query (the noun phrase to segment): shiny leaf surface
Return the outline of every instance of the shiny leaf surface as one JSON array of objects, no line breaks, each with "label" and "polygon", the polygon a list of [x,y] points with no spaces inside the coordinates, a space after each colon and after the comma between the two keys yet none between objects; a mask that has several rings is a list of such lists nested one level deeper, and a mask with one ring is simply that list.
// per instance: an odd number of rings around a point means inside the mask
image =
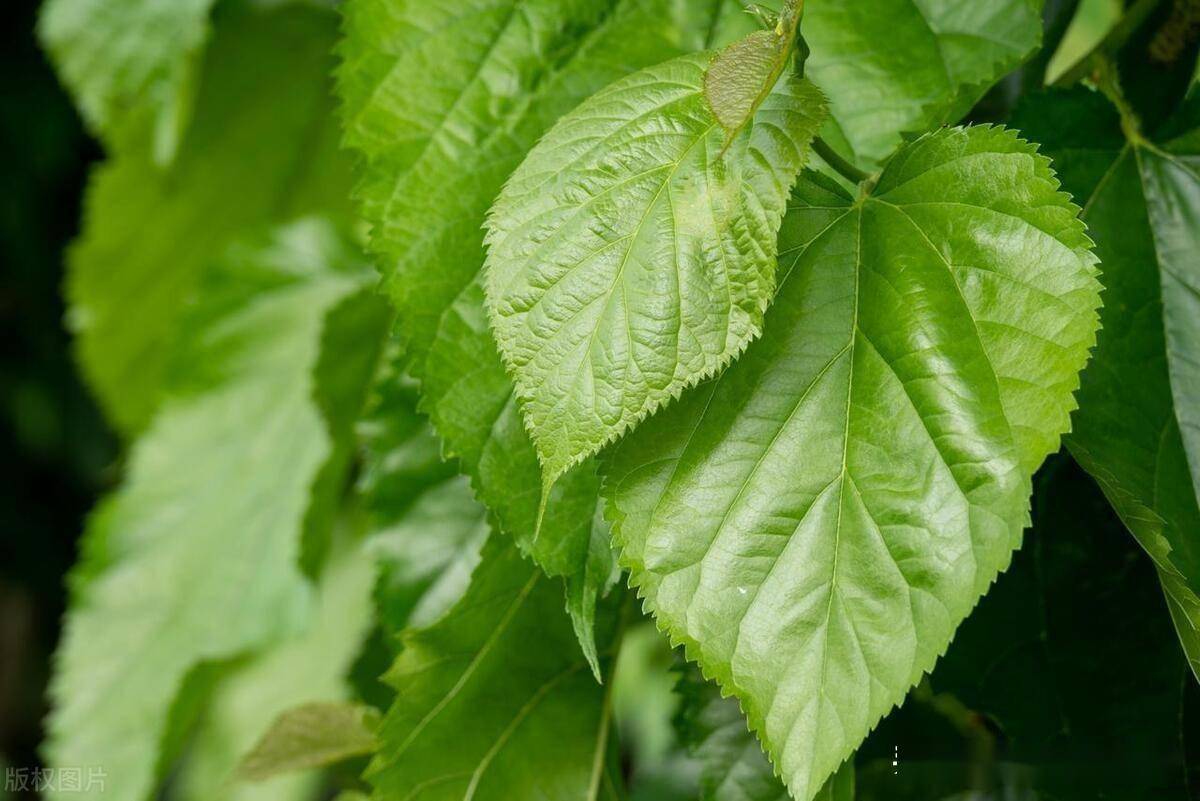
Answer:
[{"label": "shiny leaf surface", "polygon": [[1095,337],[1098,288],[1089,239],[1043,157],[1007,130],[981,127],[930,133],[898,153],[869,195],[854,201],[831,183],[815,177],[801,183],[780,237],[785,276],[761,338],[731,369],[636,430],[616,448],[605,474],[623,560],[660,625],[741,703],[795,797],[808,800],[946,648],[957,626],[1007,563],[1027,521],[1030,476],[1068,428],[1071,395]]}]

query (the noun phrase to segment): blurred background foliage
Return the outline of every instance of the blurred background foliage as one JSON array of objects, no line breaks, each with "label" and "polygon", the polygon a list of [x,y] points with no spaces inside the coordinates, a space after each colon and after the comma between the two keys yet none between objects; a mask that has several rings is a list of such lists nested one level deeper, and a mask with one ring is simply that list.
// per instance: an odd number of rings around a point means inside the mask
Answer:
[{"label": "blurred background foliage", "polygon": [[[1046,465],[1036,481],[1035,526],[1013,565],[966,623],[937,671],[864,744],[857,759],[857,798],[896,801],[948,799],[1200,799],[1200,688],[1187,676],[1151,565],[1085,475],[1065,456]],[[79,228],[80,201],[89,166],[101,157],[34,40],[38,0],[7,0],[0,57],[0,142],[6,161],[0,173],[0,485],[0,766],[37,766],[49,664],[64,607],[64,582],[87,511],[119,476],[120,450],[77,375],[63,318],[63,251]],[[687,672],[645,622],[622,653],[615,698],[636,801],[695,799],[704,770],[676,738],[671,722],[678,712],[674,686]],[[1005,121],[1023,90],[1062,73],[1101,40],[1122,12],[1122,0],[1046,0],[1048,41],[1062,41],[994,89],[970,115],[976,121]]]},{"label": "blurred background foliage", "polygon": [[0,174],[0,489],[0,761],[9,765],[35,765],[45,705],[44,690],[65,601],[63,577],[75,558],[75,543],[90,505],[117,479],[115,442],[77,376],[63,319],[63,251],[79,228],[80,203],[89,165],[102,156],[99,146],[86,135],[72,104],[59,85],[33,35],[38,0],[13,0],[4,4],[0,51],[0,144],[6,159]]}]

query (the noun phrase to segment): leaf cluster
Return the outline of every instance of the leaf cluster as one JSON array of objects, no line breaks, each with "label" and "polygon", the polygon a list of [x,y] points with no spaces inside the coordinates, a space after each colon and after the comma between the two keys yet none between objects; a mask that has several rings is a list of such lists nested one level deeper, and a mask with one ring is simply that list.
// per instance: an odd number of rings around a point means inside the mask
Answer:
[{"label": "leaf cluster", "polygon": [[55,668],[44,758],[51,767],[103,766],[106,798],[380,799],[384,801],[665,799],[727,801],[976,798],[1186,798],[1197,759],[1200,656],[1200,28],[1190,4],[1141,0],[1051,87],[1044,75],[1077,4],[1031,0],[786,0],[747,7],[734,0],[347,0],[338,8],[296,0],[47,0],[38,33],[109,159],[94,172],[66,286],[79,366],[126,446],[122,483],[92,514],[70,585],[71,605]]}]

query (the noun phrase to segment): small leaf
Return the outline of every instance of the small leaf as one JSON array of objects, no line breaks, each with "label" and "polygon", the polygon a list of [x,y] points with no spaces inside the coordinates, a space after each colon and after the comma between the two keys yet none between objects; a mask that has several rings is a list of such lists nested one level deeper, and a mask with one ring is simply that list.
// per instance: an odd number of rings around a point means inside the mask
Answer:
[{"label": "small leaf", "polygon": [[757,31],[731,44],[719,52],[708,68],[704,78],[704,95],[714,115],[726,132],[728,142],[748,123],[787,65],[788,56],[791,54],[799,18],[795,8],[787,10],[772,30]]},{"label": "small leaf", "polygon": [[499,348],[514,379],[526,424],[542,462],[546,486],[690,386],[725,367],[760,331],[762,315],[774,291],[775,239],[790,187],[806,159],[810,140],[826,114],[820,93],[809,83],[789,75],[763,101],[751,124],[725,148],[724,134],[704,95],[704,79],[713,54],[700,53],[646,69],[599,92],[561,120],[532,151],[508,182],[489,215],[486,280],[489,315]]},{"label": "small leaf", "polygon": [[373,753],[376,747],[375,733],[380,721],[379,713],[373,708],[343,703],[309,703],[282,713],[258,743],[244,758],[238,771],[242,778],[251,781],[260,781],[280,774],[330,765],[354,757]]},{"label": "small leaf", "polygon": [[1046,158],[1003,128],[941,130],[905,147],[892,159],[869,196],[856,201],[826,179],[802,180],[780,237],[785,276],[760,340],[728,371],[634,431],[613,452],[604,481],[623,561],[658,622],[742,706],[796,799],[809,800],[948,645],[955,629],[1009,560],[1027,522],[1030,477],[1067,429],[1073,391],[1095,336],[1099,284],[1078,210],[1059,190]]}]

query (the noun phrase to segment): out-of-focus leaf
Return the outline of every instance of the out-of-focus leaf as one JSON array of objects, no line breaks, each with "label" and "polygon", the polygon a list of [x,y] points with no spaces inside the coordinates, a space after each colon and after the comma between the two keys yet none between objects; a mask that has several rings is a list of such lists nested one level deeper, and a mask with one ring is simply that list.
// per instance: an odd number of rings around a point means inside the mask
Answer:
[{"label": "out-of-focus leaf", "polygon": [[191,115],[196,71],[209,30],[208,16],[216,0],[49,0],[43,5],[39,28],[40,38],[53,57],[60,74],[90,128],[110,142],[144,133],[138,127],[146,127],[153,138],[153,160],[160,164],[170,161]]},{"label": "out-of-focus leaf", "polygon": [[323,571],[317,591],[316,604],[306,629],[295,638],[284,641],[238,667],[220,681],[212,698],[207,701],[196,737],[189,750],[175,789],[181,801],[293,801],[314,797],[319,787],[316,773],[284,776],[253,784],[237,781],[234,772],[239,761],[263,735],[279,714],[302,703],[347,697],[346,675],[367,633],[371,615],[370,590],[374,567],[360,543],[344,544]]},{"label": "out-of-focus leaf", "polygon": [[288,709],[279,715],[269,729],[241,762],[238,772],[240,778],[251,781],[261,781],[282,774],[331,765],[349,758],[373,754],[376,748],[375,732],[380,722],[379,714],[374,708],[348,703],[314,702]]},{"label": "out-of-focus leaf", "polygon": [[991,84],[1013,68],[1039,44],[1042,35],[1041,0],[989,0],[980,3],[957,0],[876,0],[850,3],[843,0],[808,0],[801,29],[812,51],[805,71],[829,98],[831,119],[822,134],[848,157],[867,166],[877,162],[895,149],[903,132],[922,132],[930,125],[957,121]]},{"label": "out-of-focus leaf", "polygon": [[168,354],[183,309],[208,266],[233,241],[268,225],[315,213],[328,214],[348,223],[350,177],[345,156],[337,152],[337,131],[327,77],[333,62],[329,53],[336,31],[336,17],[330,10],[293,6],[271,11],[232,7],[221,16],[198,79],[195,119],[181,143],[178,157],[168,169],[160,168],[144,148],[120,148],[94,173],[85,201],[84,231],[69,253],[69,317],[82,369],[111,420],[126,433],[143,429],[160,400]]},{"label": "out-of-focus leaf", "polygon": [[478,552],[488,532],[486,510],[474,499],[465,478],[458,475],[455,464],[441,460],[440,443],[417,408],[416,383],[403,375],[399,359],[393,352],[387,369],[378,377],[359,429],[364,451],[364,464],[358,487],[372,532],[367,546],[378,569],[375,597],[380,626],[398,646],[397,637],[405,627],[429,625],[461,596],[478,559]]},{"label": "out-of-focus leaf", "polygon": [[55,704],[45,753],[51,766],[101,765],[108,774],[104,798],[140,801],[154,789],[161,745],[176,738],[169,715],[185,678],[196,666],[246,654],[297,632],[308,618],[313,592],[299,566],[300,542],[309,510],[324,500],[314,497],[314,483],[337,449],[317,395],[337,405],[361,403],[372,371],[342,376],[343,384],[315,386],[321,347],[334,321],[359,327],[355,336],[370,349],[382,339],[381,314],[343,316],[337,310],[370,296],[370,273],[356,252],[328,223],[306,220],[278,231],[271,239],[236,247],[207,275],[203,299],[182,320],[166,401],[132,451],[126,484],[99,508],[90,522],[52,688]]}]

